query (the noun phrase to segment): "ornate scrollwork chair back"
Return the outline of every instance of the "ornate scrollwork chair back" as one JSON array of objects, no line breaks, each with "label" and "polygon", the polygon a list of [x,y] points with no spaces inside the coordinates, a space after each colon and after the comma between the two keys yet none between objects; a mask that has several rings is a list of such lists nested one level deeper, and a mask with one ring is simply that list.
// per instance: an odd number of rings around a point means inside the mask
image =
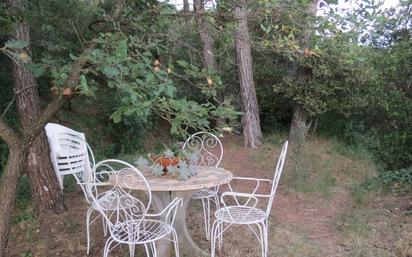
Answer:
[{"label": "ornate scrollwork chair back", "polygon": [[[95,192],[100,192],[99,187],[105,188],[107,186],[112,185],[112,189],[99,194],[93,194],[92,198],[94,208],[99,211],[104,218],[106,224],[109,229],[110,235],[107,239],[105,244],[103,257],[107,257],[111,249],[119,244],[127,244],[129,247],[130,256],[134,256],[135,246],[140,244],[145,247],[147,255],[156,257],[156,242],[160,239],[171,236],[175,246],[175,252],[177,257],[179,256],[178,241],[176,232],[173,226],[177,208],[182,202],[182,198],[176,198],[162,211],[156,214],[148,213],[152,200],[152,196],[149,184],[142,173],[138,169],[127,163],[119,160],[110,159],[97,163],[93,171],[94,177],[94,182],[90,185],[96,187]],[[136,188],[140,192],[145,192],[144,196],[135,197],[132,188]]]},{"label": "ornate scrollwork chair back", "polygon": [[213,167],[218,167],[223,157],[223,147],[221,142],[218,137],[213,134],[209,132],[197,132],[190,136],[183,145],[183,149],[199,153],[199,157],[196,165],[200,166]]},{"label": "ornate scrollwork chair back", "polygon": [[[199,157],[195,165],[199,166],[208,167],[218,167],[222,161],[223,155],[223,147],[221,142],[218,137],[209,132],[203,131],[195,133],[189,137],[183,145],[183,149],[198,153]],[[207,240],[210,239],[210,201],[214,202],[216,206],[219,206],[219,200],[218,195],[219,187],[213,187],[213,188],[198,190],[192,197],[192,199],[201,200],[203,205],[204,227]]]},{"label": "ornate scrollwork chair back", "polygon": [[[119,160],[110,159],[97,163],[94,169],[94,179],[91,185],[95,187],[93,198],[93,202],[96,207],[105,218],[109,225],[110,231],[114,231],[112,228],[120,224],[127,225],[130,220],[134,222],[143,220],[151,203],[151,193],[149,185],[143,175],[138,169],[127,163]],[[141,184],[145,189],[146,197],[145,201],[137,198],[131,194],[131,190],[128,188]],[[111,180],[113,179],[116,181],[113,187]],[[110,190],[106,190],[108,186],[113,188]],[[110,214],[105,210],[111,209]],[[122,173],[122,177],[118,175]],[[99,189],[103,187],[103,191]]]}]

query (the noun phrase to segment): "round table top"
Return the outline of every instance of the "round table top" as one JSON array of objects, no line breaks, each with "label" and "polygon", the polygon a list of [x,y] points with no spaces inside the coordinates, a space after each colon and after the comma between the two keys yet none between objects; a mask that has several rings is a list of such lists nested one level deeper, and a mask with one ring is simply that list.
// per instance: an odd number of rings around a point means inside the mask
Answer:
[{"label": "round table top", "polygon": [[[233,179],[233,174],[223,168],[209,167],[198,167],[198,173],[195,175],[185,180],[181,180],[165,176],[155,176],[148,172],[144,172],[144,175],[150,187],[151,191],[174,191],[197,190],[221,185],[229,182]],[[142,190],[146,190],[145,184],[140,183],[132,183],[139,180],[133,179],[134,174],[132,170],[128,171],[123,171],[111,178],[110,182],[115,185],[130,189]]]}]

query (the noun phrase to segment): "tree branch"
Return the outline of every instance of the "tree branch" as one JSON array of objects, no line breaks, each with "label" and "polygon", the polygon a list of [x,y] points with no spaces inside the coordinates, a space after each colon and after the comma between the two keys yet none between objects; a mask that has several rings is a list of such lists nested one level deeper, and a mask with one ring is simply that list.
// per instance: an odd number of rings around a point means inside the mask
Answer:
[{"label": "tree branch", "polygon": [[20,135],[16,132],[11,129],[5,122],[1,116],[0,118],[0,138],[4,140],[8,146],[18,143],[21,143],[20,139]]},{"label": "tree branch", "polygon": [[[30,125],[28,130],[23,131],[24,142],[31,142],[41,131],[47,122],[51,120],[53,117],[62,107],[67,101],[74,97],[74,93],[72,96],[67,96],[61,95],[54,99],[42,112],[40,116],[34,123]],[[66,88],[74,89],[78,85],[80,76],[84,65],[87,63],[87,58],[84,56],[89,49],[93,49],[95,47],[96,43],[93,42],[86,48],[77,60],[72,66],[71,71],[65,85]]]}]

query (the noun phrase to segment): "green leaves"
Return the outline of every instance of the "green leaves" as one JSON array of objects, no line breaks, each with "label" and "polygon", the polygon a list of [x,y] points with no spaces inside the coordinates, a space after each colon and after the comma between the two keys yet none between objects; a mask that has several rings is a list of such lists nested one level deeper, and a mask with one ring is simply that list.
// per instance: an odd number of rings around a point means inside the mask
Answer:
[{"label": "green leaves", "polygon": [[110,77],[114,77],[118,75],[119,75],[119,70],[116,68],[109,66],[103,66],[102,69],[101,69],[104,74]]},{"label": "green leaves", "polygon": [[6,42],[5,45],[6,48],[17,48],[19,49],[24,48],[28,46],[28,42],[27,41],[19,40],[10,40]]},{"label": "green leaves", "polygon": [[177,60],[176,63],[183,68],[187,68],[189,65],[186,61],[182,60]]}]

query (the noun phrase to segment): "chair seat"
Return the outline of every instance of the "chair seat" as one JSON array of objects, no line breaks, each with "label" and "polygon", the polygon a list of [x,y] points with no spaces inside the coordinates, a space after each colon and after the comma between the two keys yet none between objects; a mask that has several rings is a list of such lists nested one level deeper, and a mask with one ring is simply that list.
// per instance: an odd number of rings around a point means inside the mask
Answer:
[{"label": "chair seat", "polygon": [[202,189],[198,191],[193,194],[192,198],[194,199],[198,199],[209,198],[214,197],[217,193],[216,191],[207,189]]},{"label": "chair seat", "polygon": [[215,214],[217,220],[228,223],[243,224],[252,224],[264,221],[266,217],[265,212],[259,209],[253,207],[241,206],[228,206],[230,207],[218,209]]},{"label": "chair seat", "polygon": [[125,222],[119,223],[115,225],[112,231],[112,235],[115,240],[121,243],[145,243],[157,240],[166,236],[170,234],[172,230],[171,226],[161,221],[152,219],[145,219],[143,220],[130,220]]},{"label": "chair seat", "polygon": [[[136,199],[132,197],[127,197],[127,195],[118,196],[117,194],[112,194],[113,191],[109,191],[99,197],[97,201],[99,202],[101,208],[105,210],[114,210],[121,209],[138,208],[139,205],[140,207],[140,202]],[[94,203],[92,205],[96,210],[96,204]]]}]

